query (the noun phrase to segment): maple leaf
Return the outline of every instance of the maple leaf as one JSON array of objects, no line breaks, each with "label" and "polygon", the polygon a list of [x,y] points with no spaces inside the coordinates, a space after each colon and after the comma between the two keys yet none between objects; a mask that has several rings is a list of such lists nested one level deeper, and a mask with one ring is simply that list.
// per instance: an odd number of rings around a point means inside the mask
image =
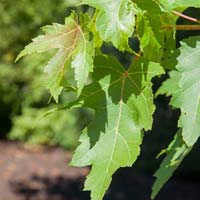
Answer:
[{"label": "maple leaf", "polygon": [[135,23],[135,14],[136,10],[135,10],[133,2],[130,0],[114,0],[116,1],[110,0],[82,0],[81,3],[86,4],[95,7],[98,11],[99,9],[99,13],[96,20],[96,27],[102,39],[107,42],[112,42],[114,46],[120,50],[125,51],[123,50],[131,51],[128,45],[128,38],[133,34]]},{"label": "maple leaf", "polygon": [[95,112],[94,117],[90,124],[84,131],[80,139],[81,144],[77,149],[72,161],[71,164],[77,166],[83,166],[92,165],[92,169],[86,180],[85,186],[85,190],[91,190],[91,198],[94,200],[98,200],[102,199],[104,194],[108,187],[111,181],[113,173],[120,167],[132,166],[140,152],[140,145],[142,141],[142,129],[146,130],[151,129],[152,123],[152,115],[155,109],[151,87],[151,79],[155,76],[163,73],[163,69],[159,64],[153,63],[147,63],[143,60],[138,62],[133,65],[127,71],[114,59],[109,57],[99,56],[94,60],[95,66],[93,76],[94,82],[84,88],[79,100],[75,103],[80,103],[82,107],[87,107],[93,109]]},{"label": "maple leaf", "polygon": [[[89,41],[89,33],[87,29],[83,24],[79,24],[80,21],[74,12],[70,16],[65,19],[65,24],[63,25],[54,23],[52,26],[45,26],[43,29],[46,35],[41,35],[34,39],[33,38],[33,42],[26,46],[24,50],[20,53],[16,60],[28,54],[31,54],[35,52],[42,53],[48,51],[52,49],[58,49],[58,51],[54,57],[50,60],[45,70],[49,77],[48,76],[47,86],[50,90],[52,95],[56,101],[58,101],[58,97],[62,90],[66,72],[70,66],[72,68],[75,70],[75,80],[77,81],[78,93],[80,93],[83,87],[87,80],[89,72],[92,72],[93,68],[93,60],[94,50],[92,41]],[[86,15],[81,17],[85,19],[84,23],[88,23],[89,19]]]},{"label": "maple leaf", "polygon": [[200,71],[200,36],[196,37],[193,37],[183,42],[181,42],[180,53],[179,57],[177,59],[178,64],[176,66],[177,71],[172,71],[170,74],[170,78],[165,82],[163,84],[159,90],[158,89],[158,94],[167,94],[168,96],[172,95],[171,104],[173,107],[181,109],[181,114],[178,125],[182,128],[183,141],[184,140],[188,146],[193,146],[199,137],[200,135],[200,81],[199,77]]}]

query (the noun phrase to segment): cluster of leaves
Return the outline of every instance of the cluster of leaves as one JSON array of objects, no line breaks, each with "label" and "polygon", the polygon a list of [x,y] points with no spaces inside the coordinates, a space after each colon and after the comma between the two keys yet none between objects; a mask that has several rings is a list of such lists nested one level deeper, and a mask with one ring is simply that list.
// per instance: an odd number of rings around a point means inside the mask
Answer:
[{"label": "cluster of leaves", "polygon": [[[145,131],[151,130],[153,121],[152,116],[155,110],[154,97],[152,90],[152,79],[163,74],[170,69],[170,78],[162,84],[156,95],[165,94],[172,96],[171,105],[181,110],[181,114],[178,125],[179,129],[169,147],[165,150],[166,156],[156,174],[156,180],[153,186],[152,199],[156,196],[160,189],[173,173],[183,159],[190,151],[200,136],[200,129],[199,125],[200,115],[199,98],[200,84],[198,76],[200,59],[199,44],[200,37],[193,37],[181,43],[181,47],[177,51],[175,37],[177,16],[173,12],[181,12],[188,7],[200,7],[200,2],[193,0],[187,1],[179,0],[175,1],[167,0],[118,0],[112,1],[98,0],[80,0],[78,5],[87,5],[93,8],[90,12],[77,14],[73,12],[66,19],[64,25],[54,24],[43,28],[44,34],[34,39],[19,55],[17,59],[35,52],[42,53],[54,49],[58,49],[57,53],[52,58],[45,69],[47,85],[54,99],[58,102],[58,98],[62,91],[76,93],[76,99],[64,105],[63,108],[81,107],[93,109],[94,113],[93,118],[83,132],[80,138],[80,143],[70,165],[79,166],[92,166],[91,170],[85,183],[85,190],[91,190],[91,200],[101,200],[110,184],[113,175],[117,169],[121,167],[132,166],[140,153],[140,149]],[[101,53],[101,45],[109,42],[121,52],[132,54],[132,62],[128,68],[119,63],[114,57]],[[136,53],[129,47],[129,38],[138,38],[140,45],[140,52]],[[67,79],[70,74],[74,76],[73,80]]]}]

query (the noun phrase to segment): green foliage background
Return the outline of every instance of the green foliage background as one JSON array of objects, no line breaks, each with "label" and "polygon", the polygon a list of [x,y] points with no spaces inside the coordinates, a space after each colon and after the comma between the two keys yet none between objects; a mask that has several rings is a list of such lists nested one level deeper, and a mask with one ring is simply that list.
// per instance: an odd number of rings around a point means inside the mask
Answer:
[{"label": "green foliage background", "polygon": [[[64,0],[55,1],[49,0],[42,1],[38,0],[21,0],[14,4],[12,0],[2,0],[0,4],[0,61],[0,117],[1,125],[0,130],[1,138],[6,137],[12,140],[19,140],[34,144],[40,144],[59,145],[72,150],[77,144],[80,131],[85,122],[82,118],[86,114],[83,112],[74,110],[69,112],[63,111],[57,112],[38,121],[46,112],[54,108],[54,102],[51,100],[49,104],[50,95],[43,85],[44,80],[43,73],[43,69],[48,60],[51,53],[46,55],[38,56],[33,55],[22,60],[16,63],[14,61],[17,55],[30,40],[38,34],[41,26],[55,22],[63,23],[65,16],[70,12],[66,8],[68,3]],[[60,97],[60,102],[67,100],[65,96]],[[77,122],[77,115],[80,120]],[[5,136],[8,131],[10,133]]]}]

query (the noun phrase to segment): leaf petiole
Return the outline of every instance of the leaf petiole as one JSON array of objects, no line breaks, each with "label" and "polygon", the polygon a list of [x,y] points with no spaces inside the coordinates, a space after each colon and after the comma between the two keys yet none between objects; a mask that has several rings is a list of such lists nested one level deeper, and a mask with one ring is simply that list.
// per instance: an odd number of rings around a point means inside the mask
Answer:
[{"label": "leaf petiole", "polygon": [[197,19],[184,14],[176,11],[172,11],[173,14],[182,18],[186,19],[190,21],[195,22],[200,24],[200,20]]}]

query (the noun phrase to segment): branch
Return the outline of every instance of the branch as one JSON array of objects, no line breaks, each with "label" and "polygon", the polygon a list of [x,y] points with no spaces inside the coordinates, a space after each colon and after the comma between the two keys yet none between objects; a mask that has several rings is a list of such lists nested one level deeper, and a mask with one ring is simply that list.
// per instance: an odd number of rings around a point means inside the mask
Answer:
[{"label": "branch", "polygon": [[188,20],[193,22],[200,23],[200,20],[197,19],[186,15],[182,13],[176,11],[172,11],[173,14],[180,17]]},{"label": "branch", "polygon": [[[176,30],[200,30],[200,25],[177,25],[175,26]],[[163,26],[162,29],[165,29],[172,30],[174,27],[170,25],[165,25],[167,26]]]}]

